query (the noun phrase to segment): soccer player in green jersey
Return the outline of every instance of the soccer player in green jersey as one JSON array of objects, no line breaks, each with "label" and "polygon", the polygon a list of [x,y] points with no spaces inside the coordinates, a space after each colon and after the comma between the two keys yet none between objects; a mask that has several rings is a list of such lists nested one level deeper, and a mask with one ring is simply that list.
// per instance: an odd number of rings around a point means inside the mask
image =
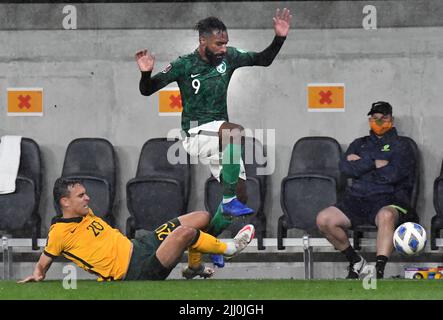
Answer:
[{"label": "soccer player in green jersey", "polygon": [[146,49],[137,52],[135,57],[141,73],[139,88],[142,95],[148,96],[161,89],[170,83],[177,82],[180,89],[183,108],[181,123],[183,135],[183,146],[189,154],[209,162],[211,174],[223,184],[223,199],[210,224],[209,232],[214,235],[220,234],[231,222],[233,217],[237,217],[252,214],[253,210],[246,206],[247,198],[245,181],[246,177],[241,152],[244,130],[242,126],[229,121],[227,110],[227,91],[230,80],[235,69],[245,66],[269,66],[277,55],[284,42],[289,31],[292,17],[289,10],[285,8],[283,10],[277,9],[273,21],[275,36],[271,44],[261,52],[250,52],[227,46],[229,39],[226,26],[218,18],[209,17],[198,22],[195,27],[199,34],[199,46],[194,52],[180,57],[171,63],[162,71],[152,76],[155,59]]}]

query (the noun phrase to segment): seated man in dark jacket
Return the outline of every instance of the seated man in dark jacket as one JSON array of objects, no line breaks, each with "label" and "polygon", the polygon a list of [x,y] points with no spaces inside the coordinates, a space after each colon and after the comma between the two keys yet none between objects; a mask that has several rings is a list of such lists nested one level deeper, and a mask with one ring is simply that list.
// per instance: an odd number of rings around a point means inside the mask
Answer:
[{"label": "seated man in dark jacket", "polygon": [[397,225],[405,221],[407,214],[411,213],[409,206],[413,184],[415,162],[413,150],[408,142],[399,138],[396,130],[393,126],[392,107],[389,103],[380,101],[373,104],[369,114],[370,135],[359,138],[352,142],[340,162],[340,169],[347,177],[352,178],[352,186],[348,187],[345,193],[338,203],[321,211],[317,217],[317,226],[322,233],[334,246],[338,250],[342,252],[350,263],[348,279],[358,279],[367,264],[364,258],[357,253],[350,244],[346,230],[363,224],[371,224],[377,226],[378,230],[376,242],[377,251],[376,264],[377,278],[383,278],[386,263],[393,249],[393,234]]}]

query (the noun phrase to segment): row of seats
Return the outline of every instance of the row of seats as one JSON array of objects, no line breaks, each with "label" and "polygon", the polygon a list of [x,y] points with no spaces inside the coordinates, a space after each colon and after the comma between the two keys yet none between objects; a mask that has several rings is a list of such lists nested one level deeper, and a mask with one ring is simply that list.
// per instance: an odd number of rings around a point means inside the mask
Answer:
[{"label": "row of seats", "polygon": [[[306,137],[298,140],[293,147],[287,176],[282,180],[280,200],[283,214],[278,221],[278,249],[284,249],[283,239],[287,237],[287,230],[294,228],[299,229],[312,236],[319,236],[315,221],[316,214],[322,209],[336,202],[348,183],[347,179],[340,173],[338,165],[342,152],[339,142],[330,137]],[[164,138],[155,138],[147,141],[142,147],[135,177],[126,183],[127,206],[130,213],[126,226],[126,236],[133,238],[137,229],[151,230],[165,221],[186,213],[189,199],[191,174],[189,157],[185,164],[171,164],[167,159],[168,150],[175,144],[176,155],[186,154],[178,140],[168,140]],[[71,141],[66,151],[61,177],[68,177],[82,180],[91,198],[90,205],[94,212],[113,226],[115,225],[113,210],[116,186],[116,156],[114,148],[110,142],[101,138],[82,138]],[[42,165],[39,145],[31,138],[23,138],[20,167],[16,183],[16,192],[12,194],[0,195],[0,229],[8,232],[14,237],[31,237],[36,248],[36,240],[40,235],[41,218],[38,212],[42,180]],[[253,150],[253,163],[245,164],[247,177],[248,205],[257,213],[251,218],[257,229],[258,249],[263,249],[263,239],[266,235],[266,217],[264,210],[267,180],[266,176],[257,174],[257,168],[266,166],[266,151],[260,142],[253,138],[246,138],[246,150]],[[440,237],[440,231],[443,227],[443,162],[441,174],[434,182],[434,204],[437,214],[431,221],[431,249],[437,249],[435,239]],[[211,177],[205,182],[205,209],[214,213],[222,197],[222,189],[218,181]],[[401,137],[409,142],[415,151],[416,165],[414,177],[415,182],[410,204],[412,209],[416,208],[419,186],[419,151],[415,142],[407,137]],[[353,230],[354,246],[359,249],[361,239],[366,231],[374,231],[376,227],[360,226]],[[54,203],[57,215],[61,214],[60,208]],[[233,233],[242,225],[234,225]]]},{"label": "row of seats", "polygon": [[[142,147],[135,177],[126,183],[127,206],[130,214],[126,224],[126,235],[131,238],[135,237],[135,232],[140,229],[152,230],[165,221],[186,213],[190,194],[191,172],[189,155],[183,164],[171,164],[168,160],[168,151],[173,146],[177,156],[186,154],[179,139],[169,140],[165,138],[155,138],[147,141]],[[89,205],[96,214],[108,222],[112,226],[116,226],[113,210],[115,196],[117,167],[114,147],[108,140],[100,138],[78,138],[69,143],[64,160],[61,177],[82,180],[91,199]],[[37,249],[37,240],[40,236],[41,220],[38,212],[42,180],[42,165],[39,145],[31,138],[23,138],[21,145],[21,157],[15,193],[0,195],[0,228],[14,238],[32,237],[33,248]],[[265,233],[265,219],[263,210],[266,176],[256,176],[256,167],[267,165],[261,159],[259,163],[246,164],[249,205],[257,211],[251,222],[257,224],[257,234],[261,244]],[[222,197],[222,190],[217,180],[210,178],[205,183],[205,205],[207,210],[214,213]],[[260,148],[263,156],[263,148],[257,140],[247,138],[248,148]],[[56,214],[52,221],[62,214],[58,204],[54,203]],[[233,226],[235,232],[243,226]]]},{"label": "row of seats", "polygon": [[[282,181],[281,190],[281,206],[284,213],[278,220],[278,249],[284,249],[283,239],[287,237],[287,230],[295,228],[302,230],[309,236],[320,236],[316,223],[316,215],[323,209],[334,204],[343,193],[348,183],[353,183],[344,177],[339,169],[339,162],[342,155],[341,145],[332,137],[305,137],[297,141],[293,147],[288,174]],[[413,189],[409,205],[412,209],[408,218],[409,221],[419,222],[416,212],[416,208],[419,189],[420,171],[420,157],[417,145],[411,138],[403,136],[399,138],[406,140],[414,150],[415,164]],[[356,250],[361,249],[360,242],[366,232],[375,232],[377,227],[370,225],[360,225],[353,228],[353,245]],[[439,236],[436,231],[435,236]],[[443,193],[439,196],[443,197]]]}]

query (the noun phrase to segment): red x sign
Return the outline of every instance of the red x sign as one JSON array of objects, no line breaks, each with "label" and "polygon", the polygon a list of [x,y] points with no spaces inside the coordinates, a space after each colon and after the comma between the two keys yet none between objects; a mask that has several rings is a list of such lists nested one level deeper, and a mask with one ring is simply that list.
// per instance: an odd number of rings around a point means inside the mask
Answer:
[{"label": "red x sign", "polygon": [[345,107],[345,85],[342,83],[313,83],[308,85],[308,111],[344,111]]},{"label": "red x sign", "polygon": [[171,101],[169,106],[172,108],[175,108],[180,109],[181,107],[181,95],[179,94],[177,95],[170,95],[169,97],[170,101]]},{"label": "red x sign", "polygon": [[332,94],[332,93],[329,89],[327,92],[321,91],[319,93],[320,97],[321,97],[319,101],[321,105],[322,104],[331,104],[332,102],[332,100],[330,98]]},{"label": "red x sign", "polygon": [[21,94],[20,96],[19,94],[18,99],[20,102],[19,101],[18,107],[21,109],[25,108],[27,109],[31,108],[31,104],[28,102],[31,100],[31,96],[27,95],[24,98]]}]

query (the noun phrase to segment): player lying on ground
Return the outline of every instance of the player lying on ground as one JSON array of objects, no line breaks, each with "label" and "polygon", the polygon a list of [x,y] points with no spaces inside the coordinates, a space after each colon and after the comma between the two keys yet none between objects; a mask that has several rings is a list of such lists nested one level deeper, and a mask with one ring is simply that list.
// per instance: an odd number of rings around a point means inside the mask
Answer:
[{"label": "player lying on ground", "polygon": [[[209,212],[198,211],[183,215],[167,222],[159,227],[155,231],[149,232],[138,238],[130,240],[99,217],[95,216],[88,205],[90,199],[86,193],[86,189],[79,181],[60,179],[54,185],[54,200],[59,204],[63,214],[50,228],[46,247],[35,267],[33,274],[18,283],[43,280],[54,258],[61,255],[72,261],[85,270],[98,276],[98,281],[123,280],[165,280],[177,264],[188,247],[203,253],[223,254],[227,257],[232,257],[244,249],[252,239],[254,235],[254,227],[250,225],[246,226],[237,234],[233,240],[225,243],[210,235],[200,230],[208,226],[210,218]],[[203,271],[204,267],[196,264],[193,269]],[[211,274],[207,269],[205,274]]]}]

